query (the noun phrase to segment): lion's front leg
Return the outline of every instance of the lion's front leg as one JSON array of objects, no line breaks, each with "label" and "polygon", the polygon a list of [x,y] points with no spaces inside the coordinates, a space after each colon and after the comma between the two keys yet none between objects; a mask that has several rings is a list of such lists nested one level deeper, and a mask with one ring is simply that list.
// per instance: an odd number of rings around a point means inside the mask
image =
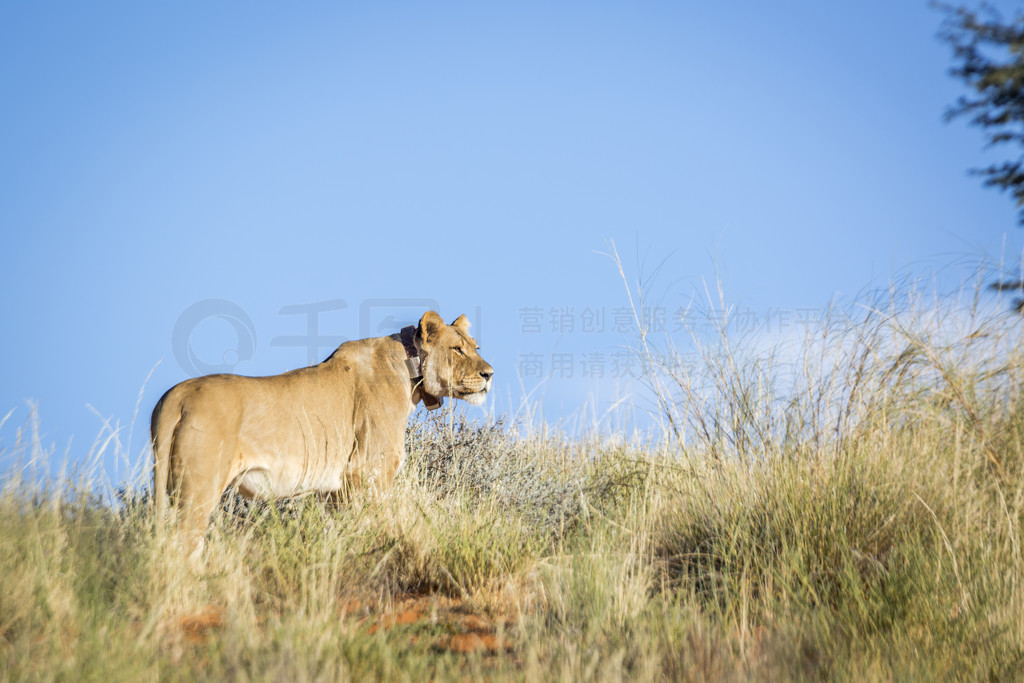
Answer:
[{"label": "lion's front leg", "polygon": [[406,419],[402,419],[400,423],[396,423],[387,433],[387,437],[381,445],[381,453],[380,457],[381,467],[381,482],[383,490],[390,489],[398,471],[404,464],[406,455],[405,448]]},{"label": "lion's front leg", "polygon": [[381,494],[390,489],[405,455],[404,446],[405,427],[404,423],[397,428],[393,425],[388,425],[389,429],[365,429],[357,433],[356,446],[351,460],[348,477],[349,487],[355,490],[363,490],[376,494]]}]

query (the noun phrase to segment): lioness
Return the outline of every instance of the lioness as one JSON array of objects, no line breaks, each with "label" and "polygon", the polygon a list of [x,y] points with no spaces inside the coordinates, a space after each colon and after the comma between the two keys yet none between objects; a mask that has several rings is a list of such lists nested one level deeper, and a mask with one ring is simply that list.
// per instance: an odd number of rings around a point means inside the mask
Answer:
[{"label": "lioness", "polygon": [[163,514],[173,503],[185,541],[196,560],[202,551],[202,540],[211,515],[226,488],[233,484],[241,495],[252,498],[289,498],[316,492],[343,494],[353,487],[388,488],[403,459],[406,420],[421,400],[429,407],[437,407],[445,396],[464,399],[473,404],[482,403],[491,385],[492,367],[481,358],[464,315],[447,326],[435,311],[425,312],[418,324],[390,336],[346,342],[321,364],[274,376],[252,377],[224,374],[204,376],[181,382],[165,393],[154,408],[151,429],[155,461],[154,484],[157,512]]}]

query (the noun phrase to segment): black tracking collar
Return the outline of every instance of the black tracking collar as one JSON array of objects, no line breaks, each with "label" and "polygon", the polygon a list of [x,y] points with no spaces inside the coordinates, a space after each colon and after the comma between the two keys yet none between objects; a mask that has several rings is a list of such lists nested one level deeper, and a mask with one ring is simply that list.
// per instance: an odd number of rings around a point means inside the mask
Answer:
[{"label": "black tracking collar", "polygon": [[425,407],[431,411],[441,407],[443,399],[427,393],[423,388],[421,362],[414,342],[414,338],[417,330],[416,326],[406,326],[400,331],[399,336],[407,354],[406,365],[415,386],[419,384]]}]

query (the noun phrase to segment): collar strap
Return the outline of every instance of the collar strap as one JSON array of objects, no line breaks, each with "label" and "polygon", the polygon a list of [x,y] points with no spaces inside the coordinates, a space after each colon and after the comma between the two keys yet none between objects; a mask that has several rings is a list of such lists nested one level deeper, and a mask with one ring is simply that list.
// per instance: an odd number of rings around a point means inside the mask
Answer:
[{"label": "collar strap", "polygon": [[415,385],[419,384],[425,407],[431,411],[441,407],[443,399],[429,394],[423,389],[422,382],[423,377],[421,363],[414,341],[417,328],[413,326],[406,326],[400,331],[399,338],[405,349],[407,356],[405,363],[411,379]]}]

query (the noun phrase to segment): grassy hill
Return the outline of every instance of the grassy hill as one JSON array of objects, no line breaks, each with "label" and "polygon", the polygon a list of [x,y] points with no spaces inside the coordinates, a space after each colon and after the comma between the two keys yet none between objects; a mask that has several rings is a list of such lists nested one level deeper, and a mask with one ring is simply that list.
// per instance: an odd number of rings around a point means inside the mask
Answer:
[{"label": "grassy hill", "polygon": [[[1021,555],[1024,502],[1024,354],[1017,322],[967,311],[922,314],[868,313],[855,321],[827,322],[793,355],[701,343],[699,368],[683,367],[669,346],[638,345],[665,427],[660,439],[634,443],[530,434],[501,423],[476,423],[453,414],[413,423],[408,434],[409,458],[393,490],[340,505],[314,499],[263,506],[227,497],[208,534],[205,571],[197,575],[176,560],[150,510],[146,490],[127,488],[117,506],[105,502],[89,474],[39,481],[29,467],[5,469],[0,507],[0,679],[138,679],[411,680],[477,677],[541,680],[758,679],[1014,679],[1024,667],[1024,566]],[[5,463],[40,455],[29,433],[5,453]]]}]

